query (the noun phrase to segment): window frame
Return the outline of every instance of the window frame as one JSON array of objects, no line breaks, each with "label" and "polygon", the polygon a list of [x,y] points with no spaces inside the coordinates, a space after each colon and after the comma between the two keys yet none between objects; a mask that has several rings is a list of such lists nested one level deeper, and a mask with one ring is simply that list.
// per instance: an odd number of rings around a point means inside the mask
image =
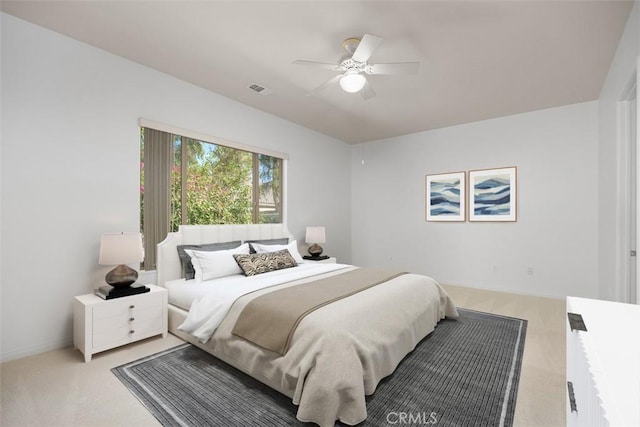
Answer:
[{"label": "window frame", "polygon": [[[226,140],[201,133],[187,130],[141,118],[138,122],[140,133],[143,127],[181,137],[181,159],[187,159],[187,145],[184,139],[189,139],[197,141],[226,147],[246,152],[252,155],[252,223],[260,223],[260,190],[259,155],[265,155],[279,159],[280,165],[280,219],[279,223],[286,224],[287,199],[286,194],[287,185],[286,184],[288,154],[232,141]],[[185,224],[188,217],[187,212],[186,181],[187,167],[184,163],[180,165],[181,181],[181,210],[180,214],[181,224]],[[168,232],[172,232],[171,219],[170,219]],[[139,227],[144,234],[142,220]],[[155,268],[155,259],[152,266]]]}]

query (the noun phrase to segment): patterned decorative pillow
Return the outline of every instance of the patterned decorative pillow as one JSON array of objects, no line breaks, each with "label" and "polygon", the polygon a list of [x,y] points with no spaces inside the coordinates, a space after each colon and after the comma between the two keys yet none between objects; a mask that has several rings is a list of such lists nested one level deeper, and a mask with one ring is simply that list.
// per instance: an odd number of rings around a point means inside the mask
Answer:
[{"label": "patterned decorative pillow", "polygon": [[240,267],[246,276],[251,276],[287,268],[296,267],[297,264],[287,249],[278,251],[266,253],[248,254],[234,254],[233,256]]},{"label": "patterned decorative pillow", "polygon": [[303,259],[298,250],[297,243],[296,239],[288,244],[266,244],[250,243],[251,247],[255,250],[255,253],[263,253],[274,252],[286,249],[291,255],[297,263],[304,263]]}]

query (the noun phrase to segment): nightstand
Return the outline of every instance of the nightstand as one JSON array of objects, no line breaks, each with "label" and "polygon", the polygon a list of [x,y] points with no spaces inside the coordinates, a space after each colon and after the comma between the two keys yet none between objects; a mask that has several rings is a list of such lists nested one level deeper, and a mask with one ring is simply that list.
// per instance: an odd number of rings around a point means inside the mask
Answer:
[{"label": "nightstand", "polygon": [[337,263],[337,258],[335,257],[329,257],[329,258],[318,260],[308,259],[304,259],[303,263]]},{"label": "nightstand", "polygon": [[75,297],[73,302],[74,324],[74,347],[80,350],[84,355],[85,362],[89,362],[93,354],[127,344],[156,335],[167,336],[168,327],[167,304],[168,293],[166,289],[155,285],[145,285],[151,288],[149,292],[141,294],[106,300],[92,294],[88,294]]}]

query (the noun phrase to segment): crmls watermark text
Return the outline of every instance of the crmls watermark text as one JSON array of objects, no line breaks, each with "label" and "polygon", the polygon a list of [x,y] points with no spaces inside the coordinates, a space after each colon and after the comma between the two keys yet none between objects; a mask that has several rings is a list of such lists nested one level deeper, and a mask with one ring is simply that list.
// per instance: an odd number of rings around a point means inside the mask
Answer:
[{"label": "crmls watermark text", "polygon": [[433,412],[388,412],[386,419],[388,424],[393,425],[433,425],[438,424],[437,413]]}]

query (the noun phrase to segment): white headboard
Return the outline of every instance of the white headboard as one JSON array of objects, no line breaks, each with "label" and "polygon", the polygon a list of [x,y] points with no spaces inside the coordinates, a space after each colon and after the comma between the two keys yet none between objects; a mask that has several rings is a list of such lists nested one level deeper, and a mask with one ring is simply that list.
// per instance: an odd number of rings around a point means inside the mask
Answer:
[{"label": "white headboard", "polygon": [[169,233],[165,239],[157,245],[157,285],[162,286],[167,281],[181,278],[181,267],[176,246],[186,244],[197,244],[216,243],[240,240],[240,241],[282,238],[286,237],[293,238],[284,224],[235,224],[231,225],[181,225],[177,232]]}]

